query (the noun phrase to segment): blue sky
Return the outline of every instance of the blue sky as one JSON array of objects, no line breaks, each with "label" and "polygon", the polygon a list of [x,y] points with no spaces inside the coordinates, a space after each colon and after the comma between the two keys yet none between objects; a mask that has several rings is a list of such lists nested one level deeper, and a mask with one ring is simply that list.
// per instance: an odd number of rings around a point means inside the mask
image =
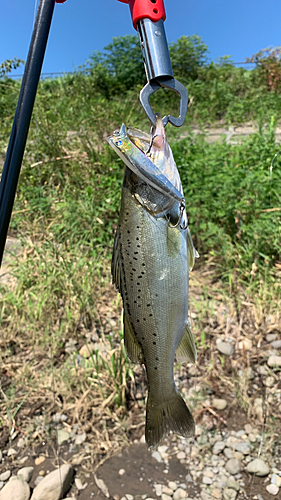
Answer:
[{"label": "blue sky", "polygon": [[[210,59],[214,60],[222,55],[232,55],[233,61],[240,62],[265,47],[281,45],[281,26],[280,22],[281,4],[279,0],[165,0],[167,19],[165,23],[167,37],[170,42],[175,41],[183,35],[198,34],[208,46]],[[85,62],[92,51],[101,50],[115,37],[134,33],[128,6],[115,0],[68,0],[63,4],[56,4],[50,35],[43,68],[43,72],[71,71]],[[31,36],[36,0],[7,0],[0,5],[1,19],[0,42],[0,62],[17,57],[26,59]]]}]

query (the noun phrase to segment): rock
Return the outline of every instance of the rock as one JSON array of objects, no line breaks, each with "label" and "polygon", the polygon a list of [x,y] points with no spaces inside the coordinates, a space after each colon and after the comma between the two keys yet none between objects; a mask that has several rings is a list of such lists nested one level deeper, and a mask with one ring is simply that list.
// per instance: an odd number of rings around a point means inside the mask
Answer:
[{"label": "rock", "polygon": [[24,438],[20,437],[17,442],[17,446],[18,448],[22,448],[25,447],[26,443],[26,440]]},{"label": "rock", "polygon": [[272,376],[270,376],[266,378],[264,384],[265,382],[265,386],[268,387],[273,387],[275,384],[275,378]]},{"label": "rock", "polygon": [[23,480],[28,483],[31,479],[34,469],[34,467],[24,467],[20,469],[19,469],[17,473],[17,475],[21,477],[22,479]]},{"label": "rock", "polygon": [[281,487],[281,477],[275,473],[273,473],[271,478],[271,482],[272,484],[276,484],[279,487]]},{"label": "rock", "polygon": [[95,352],[96,348],[96,344],[92,343],[89,343],[82,346],[79,352],[80,356],[87,358],[91,357],[91,355]]},{"label": "rock", "polygon": [[243,339],[243,340],[239,342],[238,346],[240,350],[251,350],[253,345],[251,340],[247,338]]},{"label": "rock", "polygon": [[186,491],[184,489],[180,488],[178,488],[173,494],[173,500],[180,500],[187,496]]},{"label": "rock", "polygon": [[162,492],[162,487],[164,487],[160,484],[154,484],[154,488],[155,490],[156,496],[161,496]]},{"label": "rock", "polygon": [[247,464],[246,469],[249,473],[254,474],[260,477],[262,477],[268,475],[270,470],[268,466],[262,459],[256,458]]},{"label": "rock", "polygon": [[241,463],[238,459],[234,458],[229,460],[228,461],[225,466],[225,468],[230,474],[234,475],[240,472],[241,468]]},{"label": "rock", "polygon": [[168,484],[168,488],[172,490],[173,491],[175,491],[176,490],[178,486],[176,482],[172,481],[169,481]]},{"label": "rock", "polygon": [[222,341],[218,339],[216,343],[217,348],[219,352],[227,356],[230,356],[234,354],[235,350],[233,345],[227,342]]},{"label": "rock", "polygon": [[20,478],[15,478],[15,480],[11,481],[10,481],[1,489],[0,494],[0,500],[29,500],[30,494],[30,489],[28,484]]},{"label": "rock", "polygon": [[218,410],[223,410],[225,409],[227,405],[227,401],[223,399],[220,399],[214,398],[212,402],[212,405]]},{"label": "rock", "polygon": [[87,437],[86,432],[84,432],[82,433],[77,435],[75,439],[75,445],[80,445],[85,442],[86,438]]},{"label": "rock", "polygon": [[246,424],[244,428],[245,428],[246,435],[247,434],[253,433],[252,432],[253,429],[251,424]]},{"label": "rock", "polygon": [[45,457],[44,456],[40,456],[36,458],[35,461],[35,465],[37,466],[41,465],[45,460]]},{"label": "rock", "polygon": [[239,493],[235,490],[230,488],[225,488],[223,492],[223,499],[226,500],[235,500],[238,494]]},{"label": "rock", "polygon": [[124,495],[126,496],[127,500],[134,500],[134,496],[129,494]]},{"label": "rock", "polygon": [[224,449],[223,452],[227,459],[229,459],[229,460],[233,458],[233,451],[229,448],[228,447]]},{"label": "rock", "polygon": [[240,486],[238,482],[234,480],[234,478],[233,477],[229,477],[226,482],[226,487],[229,488],[236,490],[238,492],[240,490]]},{"label": "rock", "polygon": [[121,476],[125,474],[126,473],[125,469],[120,469],[118,472],[119,475]]},{"label": "rock", "polygon": [[14,449],[12,448],[11,447],[8,451],[7,455],[8,457],[12,456],[17,455],[18,452]]},{"label": "rock", "polygon": [[245,442],[240,442],[242,443],[235,443],[234,446],[235,450],[243,454],[243,455],[247,455],[250,454],[250,448],[249,444]]},{"label": "rock", "polygon": [[155,451],[151,454],[152,458],[153,458],[159,462],[160,464],[162,461],[162,459],[160,453],[157,451]]},{"label": "rock", "polygon": [[268,359],[267,363],[269,367],[274,368],[280,368],[281,366],[281,356],[279,356],[271,355]]},{"label": "rock", "polygon": [[11,472],[12,471],[8,470],[6,471],[1,474],[0,475],[0,481],[6,482],[4,481],[6,481],[10,478],[11,474]]},{"label": "rock", "polygon": [[272,342],[271,345],[274,349],[281,349],[281,340],[276,340]]},{"label": "rock", "polygon": [[76,476],[74,483],[75,481],[75,484],[76,488],[80,491],[84,490],[87,486],[88,484],[87,482],[83,484],[82,483],[81,479],[77,477]]},{"label": "rock", "polygon": [[267,342],[270,342],[271,344],[271,342],[276,340],[277,338],[277,334],[273,333],[269,334],[267,334],[266,337]]},{"label": "rock", "polygon": [[65,442],[69,440],[70,436],[69,432],[68,432],[63,429],[59,429],[57,432],[57,442],[59,446],[63,444]]},{"label": "rock", "polygon": [[46,476],[35,488],[32,495],[31,500],[59,500],[66,493],[70,486],[73,478],[74,470],[70,464],[64,464],[58,469],[53,471]]},{"label": "rock", "polygon": [[212,493],[210,493],[207,491],[206,490],[202,490],[200,494],[202,500],[213,500],[213,498],[211,494]]},{"label": "rock", "polygon": [[161,498],[161,500],[171,500],[172,498],[172,497],[164,493],[162,493]]},{"label": "rock", "polygon": [[175,491],[170,488],[164,485],[163,487],[162,485],[162,494],[168,495],[169,496],[173,496],[173,491]]},{"label": "rock", "polygon": [[182,451],[181,451],[177,453],[176,457],[180,460],[182,460],[186,458],[186,456],[184,452]]},{"label": "rock", "polygon": [[202,483],[208,485],[212,484],[213,482],[214,481],[210,478],[206,476],[203,476]]},{"label": "rock", "polygon": [[278,486],[274,484],[270,483],[272,484],[267,485],[266,488],[267,492],[271,494],[272,495],[276,496],[278,494],[279,490]]}]

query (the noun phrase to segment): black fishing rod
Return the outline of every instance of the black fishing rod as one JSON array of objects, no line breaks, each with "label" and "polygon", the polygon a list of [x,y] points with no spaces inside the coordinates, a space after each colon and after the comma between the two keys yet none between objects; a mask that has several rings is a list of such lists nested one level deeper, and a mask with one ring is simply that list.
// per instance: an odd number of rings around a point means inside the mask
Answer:
[{"label": "black fishing rod", "polygon": [[35,99],[45,53],[50,28],[54,10],[55,3],[63,3],[67,0],[40,0],[35,21],[23,78],[12,128],[0,185],[0,268],[2,259],[15,196],[24,152]]}]

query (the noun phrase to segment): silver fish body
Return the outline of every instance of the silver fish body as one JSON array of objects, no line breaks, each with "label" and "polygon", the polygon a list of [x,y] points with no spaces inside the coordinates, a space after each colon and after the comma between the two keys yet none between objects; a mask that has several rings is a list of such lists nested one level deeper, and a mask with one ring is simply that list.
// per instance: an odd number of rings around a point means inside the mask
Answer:
[{"label": "silver fish body", "polygon": [[145,363],[148,382],[148,392],[145,435],[148,446],[156,445],[170,430],[186,437],[194,434],[194,422],[192,416],[183,399],[176,388],[174,380],[174,358],[177,350],[177,359],[196,361],[196,348],[188,321],[188,301],[189,271],[196,255],[188,228],[172,227],[180,218],[180,204],[165,196],[142,180],[126,166],[118,228],[115,237],[112,265],[113,280],[122,295],[124,310],[124,341],[128,355],[133,362]]}]

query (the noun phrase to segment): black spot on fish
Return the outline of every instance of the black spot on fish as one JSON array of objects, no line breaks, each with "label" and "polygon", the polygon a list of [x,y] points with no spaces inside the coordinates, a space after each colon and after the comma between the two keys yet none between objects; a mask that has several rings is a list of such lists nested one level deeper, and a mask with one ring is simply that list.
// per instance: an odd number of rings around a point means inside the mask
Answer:
[{"label": "black spot on fish", "polygon": [[145,263],[142,263],[142,266],[145,266]]},{"label": "black spot on fish", "polygon": [[153,341],[153,345],[156,345],[156,343],[157,342]]},{"label": "black spot on fish", "polygon": [[148,302],[147,307],[150,307],[152,305],[149,303]]},{"label": "black spot on fish", "polygon": [[157,367],[154,367],[155,370],[157,370]]},{"label": "black spot on fish", "polygon": [[[149,316],[152,317],[153,315],[154,314],[150,313]],[[155,335],[156,335],[156,334],[155,333]]]},{"label": "black spot on fish", "polygon": [[139,237],[136,237],[136,240],[139,241]]},{"label": "black spot on fish", "polygon": [[127,233],[130,234],[130,232],[131,231],[127,230]]},{"label": "black spot on fish", "polygon": [[134,254],[137,255],[138,253],[138,251],[135,251]]}]

